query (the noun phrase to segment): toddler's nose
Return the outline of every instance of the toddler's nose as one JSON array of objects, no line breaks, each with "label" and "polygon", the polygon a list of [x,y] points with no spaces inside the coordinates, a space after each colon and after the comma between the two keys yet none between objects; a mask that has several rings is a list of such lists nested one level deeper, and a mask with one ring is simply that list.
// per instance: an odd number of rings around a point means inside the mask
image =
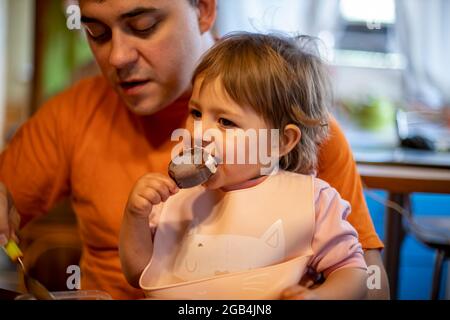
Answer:
[{"label": "toddler's nose", "polygon": [[206,148],[208,146],[212,144],[215,144],[213,143],[215,142],[211,141],[202,140],[201,148],[202,146],[202,148]]}]

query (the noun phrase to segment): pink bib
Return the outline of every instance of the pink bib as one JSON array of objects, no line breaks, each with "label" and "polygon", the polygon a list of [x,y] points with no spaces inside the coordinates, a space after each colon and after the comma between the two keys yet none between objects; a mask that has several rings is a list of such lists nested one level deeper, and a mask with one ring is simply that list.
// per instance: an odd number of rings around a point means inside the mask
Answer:
[{"label": "pink bib", "polygon": [[184,189],[153,211],[152,221],[157,221],[157,228],[154,240],[153,257],[141,275],[140,284],[148,297],[166,299],[276,299],[283,289],[298,282],[303,275],[312,252],[311,245],[314,229],[314,200],[313,177],[281,171],[253,187],[226,192],[207,190],[201,186],[190,189]]}]

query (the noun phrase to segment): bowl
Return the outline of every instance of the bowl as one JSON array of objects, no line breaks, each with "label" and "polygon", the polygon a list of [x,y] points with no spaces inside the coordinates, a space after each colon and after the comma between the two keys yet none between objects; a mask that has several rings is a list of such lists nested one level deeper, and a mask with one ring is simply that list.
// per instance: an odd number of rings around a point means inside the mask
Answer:
[{"label": "bowl", "polygon": [[[56,300],[112,300],[112,297],[107,293],[103,291],[95,290],[79,290],[75,291],[62,291],[50,292],[55,296]],[[15,300],[36,300],[34,296],[30,294],[23,294],[16,297]]]}]

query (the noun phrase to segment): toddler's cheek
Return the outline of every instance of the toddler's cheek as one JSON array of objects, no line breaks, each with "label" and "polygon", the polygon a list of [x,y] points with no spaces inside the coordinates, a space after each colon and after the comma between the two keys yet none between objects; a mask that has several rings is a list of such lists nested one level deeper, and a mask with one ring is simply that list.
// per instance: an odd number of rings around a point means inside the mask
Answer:
[{"label": "toddler's cheek", "polygon": [[221,187],[222,187],[220,176],[222,176],[222,174],[220,172],[220,167],[219,165],[217,172],[207,181],[203,184],[202,184],[206,189],[213,190],[217,189]]}]

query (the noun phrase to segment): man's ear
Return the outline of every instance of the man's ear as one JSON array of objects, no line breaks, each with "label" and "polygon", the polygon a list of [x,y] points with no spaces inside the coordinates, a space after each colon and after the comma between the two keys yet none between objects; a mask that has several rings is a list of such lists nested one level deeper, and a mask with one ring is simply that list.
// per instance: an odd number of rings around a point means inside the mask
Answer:
[{"label": "man's ear", "polygon": [[281,142],[280,149],[280,157],[285,155],[289,153],[291,150],[295,148],[300,141],[301,137],[301,132],[300,128],[296,125],[292,124],[288,124],[283,130],[282,136],[280,138]]},{"label": "man's ear", "polygon": [[199,27],[202,34],[206,32],[210,31],[214,24],[216,19],[217,9],[217,0],[199,0],[198,3],[198,7],[197,9],[198,11]]}]

